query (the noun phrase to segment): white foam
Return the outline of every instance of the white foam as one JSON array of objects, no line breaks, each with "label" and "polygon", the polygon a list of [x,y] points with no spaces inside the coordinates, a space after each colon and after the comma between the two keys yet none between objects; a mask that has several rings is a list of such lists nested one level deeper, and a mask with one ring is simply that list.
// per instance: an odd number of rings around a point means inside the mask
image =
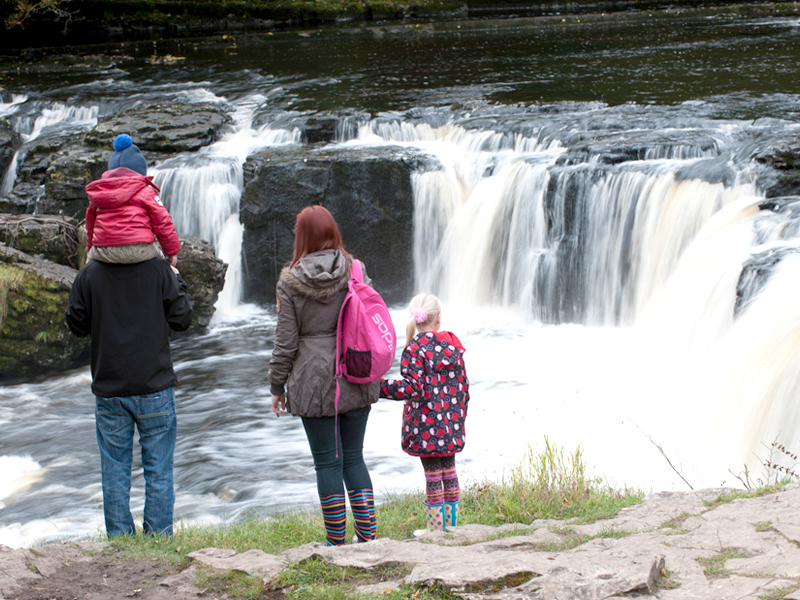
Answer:
[{"label": "white foam", "polygon": [[0,499],[9,504],[8,499],[18,494],[27,490],[33,485],[43,479],[44,471],[39,464],[28,455],[22,456],[0,456]]}]

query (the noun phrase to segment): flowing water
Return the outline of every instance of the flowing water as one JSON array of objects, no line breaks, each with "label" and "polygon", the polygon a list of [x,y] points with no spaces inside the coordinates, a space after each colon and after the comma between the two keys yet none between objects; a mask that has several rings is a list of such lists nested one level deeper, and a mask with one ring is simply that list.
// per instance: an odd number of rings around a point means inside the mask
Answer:
[{"label": "flowing water", "polygon": [[[217,144],[151,167],[179,230],[211,240],[230,268],[209,335],[174,342],[179,430],[176,452],[176,515],[184,522],[219,522],[313,503],[315,488],[311,459],[299,419],[271,415],[266,375],[275,323],[274,308],[242,304],[239,208],[245,158],[255,150],[300,143],[299,123],[310,115],[341,117],[337,146],[407,146],[435,158],[440,167],[414,173],[416,288],[437,292],[445,302],[444,324],[463,339],[472,389],[468,443],[458,462],[465,482],[498,476],[530,446],[542,448],[544,437],[568,449],[580,446],[593,472],[614,484],[653,490],[732,484],[745,465],[758,474],[768,444],[775,439],[800,450],[800,330],[797,198],[764,202],[769,172],[756,158],[800,138],[800,20],[788,19],[737,21],[724,18],[649,19],[644,13],[634,23],[622,18],[583,23],[518,19],[276,33],[183,43],[179,62],[152,61],[159,47],[126,49],[130,57],[107,70],[33,76],[5,75],[0,110],[23,137],[17,165],[39,134],[72,135],[95,126],[97,119],[148,103],[215,104],[230,115],[232,124]],[[75,538],[102,532],[101,494],[88,369],[0,388],[0,543],[19,547],[42,540]],[[374,407],[365,447],[378,496],[422,486],[419,464],[399,451],[400,405],[383,400]],[[767,281],[750,282],[737,309],[737,283],[745,261],[774,256]],[[134,463],[133,511],[140,516],[143,502],[141,463]],[[404,330],[406,310],[400,305],[392,310],[398,331]],[[14,186],[16,165],[3,178],[3,194]]]}]

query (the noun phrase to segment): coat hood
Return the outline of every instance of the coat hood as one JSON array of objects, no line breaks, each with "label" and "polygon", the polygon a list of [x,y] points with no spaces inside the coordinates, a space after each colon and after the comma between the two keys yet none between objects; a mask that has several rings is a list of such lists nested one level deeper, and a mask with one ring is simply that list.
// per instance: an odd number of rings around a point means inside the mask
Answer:
[{"label": "coat hood", "polygon": [[114,208],[126,203],[146,186],[151,186],[158,190],[152,182],[152,176],[143,176],[123,166],[103,173],[102,178],[91,182],[85,188],[90,202],[104,208]]},{"label": "coat hood", "polygon": [[285,284],[288,288],[300,294],[321,302],[329,301],[347,286],[350,264],[350,260],[338,250],[324,250],[304,256],[293,268],[286,267],[282,270],[279,280]]},{"label": "coat hood", "polygon": [[464,347],[458,338],[452,333],[448,331],[428,331],[417,335],[418,343],[424,347],[426,358],[432,361],[436,370],[448,369],[459,361],[465,351]]}]

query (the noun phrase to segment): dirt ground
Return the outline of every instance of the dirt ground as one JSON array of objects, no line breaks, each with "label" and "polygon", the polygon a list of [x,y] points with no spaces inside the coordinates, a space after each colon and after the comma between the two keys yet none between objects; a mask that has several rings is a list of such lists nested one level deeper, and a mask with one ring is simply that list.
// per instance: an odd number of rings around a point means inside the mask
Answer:
[{"label": "dirt ground", "polygon": [[[195,568],[191,567],[180,574],[157,559],[143,560],[122,560],[99,554],[81,562],[65,564],[39,581],[25,583],[17,590],[4,595],[9,600],[125,600],[129,598],[139,598],[149,600],[181,600],[198,598],[223,600],[232,598],[225,593],[197,588],[193,585]],[[284,596],[280,590],[265,590],[257,600],[283,600]]]}]

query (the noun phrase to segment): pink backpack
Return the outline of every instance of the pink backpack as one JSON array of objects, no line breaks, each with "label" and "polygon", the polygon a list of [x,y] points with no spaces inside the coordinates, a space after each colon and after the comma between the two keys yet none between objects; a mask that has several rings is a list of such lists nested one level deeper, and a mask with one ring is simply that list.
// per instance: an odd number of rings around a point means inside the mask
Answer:
[{"label": "pink backpack", "polygon": [[337,325],[336,366],[335,376],[337,380],[337,387],[335,399],[336,414],[338,414],[339,380],[343,375],[350,383],[365,384],[377,381],[390,369],[394,360],[396,348],[396,337],[394,326],[385,303],[379,294],[374,289],[364,282],[362,264],[354,258],[351,269],[351,277],[348,283],[349,289],[341,308]]}]

